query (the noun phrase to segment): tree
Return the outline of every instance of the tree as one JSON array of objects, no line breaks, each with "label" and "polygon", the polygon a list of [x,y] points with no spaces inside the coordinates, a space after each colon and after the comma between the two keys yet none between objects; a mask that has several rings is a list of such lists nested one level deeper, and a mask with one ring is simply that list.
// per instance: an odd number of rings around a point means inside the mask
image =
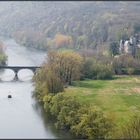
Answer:
[{"label": "tree", "polygon": [[109,51],[112,57],[113,56],[120,54],[119,53],[119,44],[117,42],[113,42],[110,44]]},{"label": "tree", "polygon": [[44,96],[50,93],[57,94],[55,93],[62,92],[64,89],[64,85],[67,84],[71,84],[72,80],[80,79],[80,73],[82,61],[82,57],[77,53],[72,51],[49,51],[47,61],[43,64],[41,69],[37,71],[36,75],[34,77],[34,81],[36,89],[35,90],[35,95],[42,100]]},{"label": "tree", "polygon": [[55,71],[55,72],[57,75],[61,80],[65,84],[71,84],[71,81],[74,80],[79,79],[80,77],[80,72],[82,61],[82,57],[77,53],[73,51],[70,51],[66,50],[64,51],[60,51],[56,52],[54,51],[50,51],[48,54],[48,63],[49,67],[53,67]]},{"label": "tree", "polygon": [[59,92],[62,92],[64,89],[63,84],[60,78],[58,77],[56,72],[55,71],[55,65],[54,68],[52,64],[51,66],[47,64],[46,64],[44,65],[43,65],[41,69],[37,71],[36,75],[34,76],[35,88],[36,86],[35,91],[35,93],[40,100],[42,100],[44,96],[48,94],[48,93],[52,93],[55,94]]},{"label": "tree", "polygon": [[72,40],[71,36],[69,36],[58,33],[58,34],[55,35],[54,40],[56,48],[67,46],[72,44]]},{"label": "tree", "polygon": [[3,42],[0,42],[0,65],[5,65],[7,60],[7,57],[4,51],[4,47]]}]

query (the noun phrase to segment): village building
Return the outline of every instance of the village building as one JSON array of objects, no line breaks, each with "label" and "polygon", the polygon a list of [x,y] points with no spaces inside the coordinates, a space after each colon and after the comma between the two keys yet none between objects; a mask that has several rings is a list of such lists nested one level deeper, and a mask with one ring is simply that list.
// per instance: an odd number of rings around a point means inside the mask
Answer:
[{"label": "village building", "polygon": [[119,53],[122,54],[128,54],[134,56],[132,57],[140,58],[140,38],[138,34],[134,34],[136,35],[132,36],[127,40],[120,40]]}]

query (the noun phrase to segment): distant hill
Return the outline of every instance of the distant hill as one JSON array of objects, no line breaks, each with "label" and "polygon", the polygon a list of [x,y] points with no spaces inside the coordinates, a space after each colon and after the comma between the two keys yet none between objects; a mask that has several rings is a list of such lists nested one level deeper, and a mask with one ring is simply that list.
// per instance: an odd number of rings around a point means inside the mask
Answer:
[{"label": "distant hill", "polygon": [[34,47],[42,49],[55,48],[61,48],[84,49],[94,49],[94,50],[107,48],[110,42],[115,41],[119,41],[120,38],[124,37],[126,38],[135,32],[140,32],[140,15],[139,17],[140,9],[140,2],[111,2],[107,1],[103,2],[102,1],[96,2],[97,1],[91,2],[92,1],[86,2],[79,1],[75,2],[74,1],[70,2],[38,1],[22,1],[24,2],[15,1],[11,2],[9,1],[7,2],[0,2],[0,35],[5,36],[14,37],[19,43],[28,47]]}]

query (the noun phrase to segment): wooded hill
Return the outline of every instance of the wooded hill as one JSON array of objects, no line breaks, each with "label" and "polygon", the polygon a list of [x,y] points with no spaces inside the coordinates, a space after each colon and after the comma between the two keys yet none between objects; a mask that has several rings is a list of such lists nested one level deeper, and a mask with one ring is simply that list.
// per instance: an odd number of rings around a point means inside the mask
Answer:
[{"label": "wooded hill", "polygon": [[102,2],[77,2],[62,2],[36,1],[38,2],[28,1],[20,2],[16,1],[12,2],[8,1],[9,2],[0,2],[0,36],[6,36],[15,38],[17,42],[28,47],[33,47],[42,49],[55,48],[67,48],[79,50],[87,49],[91,50],[92,49],[105,52],[111,42],[118,42],[122,38],[126,38],[135,33],[140,31],[140,18],[139,14],[140,10],[140,2],[108,2],[110,1]]}]

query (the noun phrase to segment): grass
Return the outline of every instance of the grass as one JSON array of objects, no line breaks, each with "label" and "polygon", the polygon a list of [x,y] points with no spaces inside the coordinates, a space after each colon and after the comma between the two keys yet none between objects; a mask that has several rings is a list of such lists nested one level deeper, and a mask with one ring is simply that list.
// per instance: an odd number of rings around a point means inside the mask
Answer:
[{"label": "grass", "polygon": [[76,96],[80,102],[84,104],[89,103],[87,104],[95,105],[101,108],[106,114],[114,116],[116,123],[120,126],[127,122],[134,113],[135,112],[139,112],[140,110],[140,77],[138,76],[115,76],[113,80],[92,80],[78,81],[74,81],[71,86],[65,89],[65,93],[71,96]]}]

